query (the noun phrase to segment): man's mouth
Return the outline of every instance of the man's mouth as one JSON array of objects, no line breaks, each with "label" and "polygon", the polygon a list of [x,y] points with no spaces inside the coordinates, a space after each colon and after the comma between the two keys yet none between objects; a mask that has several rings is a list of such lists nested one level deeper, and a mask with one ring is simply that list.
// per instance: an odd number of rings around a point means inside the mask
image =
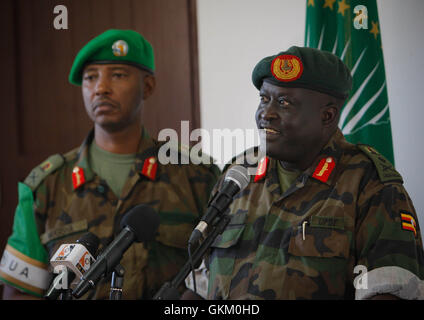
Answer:
[{"label": "man's mouth", "polygon": [[114,104],[108,101],[104,101],[98,101],[94,103],[93,107],[93,111],[95,111],[97,109],[114,109],[117,107]]},{"label": "man's mouth", "polygon": [[268,136],[268,134],[271,135],[277,135],[282,133],[278,130],[269,126],[263,125],[262,127],[261,125],[259,129],[265,130],[264,131]]},{"label": "man's mouth", "polygon": [[263,128],[264,131],[268,134],[280,134],[280,132],[274,129],[270,128]]}]

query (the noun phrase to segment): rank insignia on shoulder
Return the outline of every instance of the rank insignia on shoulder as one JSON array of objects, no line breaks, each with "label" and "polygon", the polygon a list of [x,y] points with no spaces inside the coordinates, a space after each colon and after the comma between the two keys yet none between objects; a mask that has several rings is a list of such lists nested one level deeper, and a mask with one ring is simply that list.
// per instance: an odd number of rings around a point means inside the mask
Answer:
[{"label": "rank insignia on shoulder", "polygon": [[144,161],[143,166],[141,173],[145,176],[151,180],[155,180],[157,170],[157,166],[158,166],[156,158],[153,156],[148,158]]},{"label": "rank insignia on shoulder", "polygon": [[415,220],[412,215],[406,212],[402,212],[402,210],[400,214],[401,216],[402,229],[406,230],[411,231],[415,234],[413,235],[416,236],[416,224]]},{"label": "rank insignia on shoulder", "polygon": [[52,166],[52,162],[48,160],[44,162],[40,165],[40,169],[44,172],[48,172],[50,168],[51,170]]},{"label": "rank insignia on shoulder", "polygon": [[261,159],[258,165],[258,167],[255,175],[254,182],[258,182],[259,181],[263,178],[265,177],[269,161],[269,157],[265,157]]},{"label": "rank insignia on shoulder", "polygon": [[321,159],[312,176],[314,178],[323,182],[327,182],[329,177],[335,166],[335,162],[333,158],[331,157],[327,157],[322,159]]},{"label": "rank insignia on shoulder", "polygon": [[85,178],[83,169],[81,167],[75,166],[72,173],[72,178],[74,190],[81,186],[81,185],[85,183]]},{"label": "rank insignia on shoulder", "polygon": [[51,156],[46,160],[32,170],[24,182],[27,185],[34,191],[41,183],[45,178],[59,168],[64,164],[64,158],[60,154],[56,154]]}]

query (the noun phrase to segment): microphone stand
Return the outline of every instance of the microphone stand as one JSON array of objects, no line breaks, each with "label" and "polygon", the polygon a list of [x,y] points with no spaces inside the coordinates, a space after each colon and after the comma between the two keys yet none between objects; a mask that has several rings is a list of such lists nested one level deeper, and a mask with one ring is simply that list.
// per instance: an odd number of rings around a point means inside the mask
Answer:
[{"label": "microphone stand", "polygon": [[123,265],[118,264],[115,268],[112,274],[111,284],[110,299],[111,300],[121,300],[122,298],[122,290],[123,286],[125,269],[121,266]]},{"label": "microphone stand", "polygon": [[61,297],[60,300],[72,300],[72,289],[68,288],[69,289],[62,289]]},{"label": "microphone stand", "polygon": [[[189,274],[191,271],[191,265],[189,261],[187,261],[178,274],[174,278],[171,282],[166,282],[156,294],[153,298],[153,300],[179,300],[180,296],[178,289],[177,289]],[[218,235],[222,233],[232,218],[227,214],[225,214],[216,225],[206,238],[201,244],[195,251],[192,255],[193,265],[199,263]]]}]

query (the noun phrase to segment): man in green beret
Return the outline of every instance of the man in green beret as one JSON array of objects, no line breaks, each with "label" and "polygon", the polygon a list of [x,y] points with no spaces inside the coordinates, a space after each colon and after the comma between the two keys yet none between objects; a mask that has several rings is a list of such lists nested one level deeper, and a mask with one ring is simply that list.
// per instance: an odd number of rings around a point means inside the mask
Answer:
[{"label": "man in green beret", "polygon": [[[266,144],[265,155],[254,165],[257,169],[248,186],[234,200],[230,207],[231,220],[225,231],[216,239],[205,262],[206,267],[198,273],[197,283],[209,283],[207,291],[197,288],[200,295],[210,299],[393,299],[424,299],[424,259],[421,235],[417,217],[412,202],[404,188],[402,179],[390,163],[373,148],[365,145],[354,145],[347,142],[338,127],[340,111],[351,89],[352,79],[349,70],[341,60],[331,53],[310,48],[292,47],[285,51],[263,59],[253,69],[252,82],[259,91],[260,100],[256,115],[256,122],[262,139]],[[254,148],[235,158],[223,171],[238,163],[249,163],[259,148]],[[185,281],[193,289],[190,276]],[[199,277],[208,273],[206,280]],[[221,178],[213,194],[222,182]],[[184,297],[191,297],[188,291]]]},{"label": "man in green beret", "polygon": [[[120,262],[125,271],[122,299],[150,299],[164,283],[172,278],[187,260],[186,246],[189,235],[203,214],[211,191],[219,174],[219,169],[214,165],[175,165],[158,163],[158,151],[161,144],[150,137],[142,125],[142,111],[145,101],[153,94],[155,86],[153,47],[138,33],[131,30],[108,30],[87,43],[76,56],[69,75],[70,83],[81,86],[84,104],[88,115],[95,125],[80,147],[63,155],[57,154],[50,157],[32,171],[24,182],[19,184],[19,202],[15,215],[13,230],[3,254],[0,270],[0,280],[5,284],[3,297],[9,299],[42,298],[51,284],[52,275],[49,269],[49,260],[61,244],[73,243],[88,231],[100,238],[100,250],[106,247],[120,231],[120,221],[127,211],[139,204],[150,205],[159,215],[160,223],[155,240],[147,243],[135,243],[130,246]],[[99,282],[95,289],[84,295],[85,299],[108,299],[111,286],[110,275]]]}]

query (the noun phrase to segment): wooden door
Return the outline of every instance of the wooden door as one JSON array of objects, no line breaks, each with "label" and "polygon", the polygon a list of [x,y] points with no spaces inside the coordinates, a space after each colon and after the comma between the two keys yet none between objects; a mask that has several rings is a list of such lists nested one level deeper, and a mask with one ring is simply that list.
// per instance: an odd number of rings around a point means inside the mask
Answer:
[{"label": "wooden door", "polygon": [[[154,138],[161,128],[173,128],[179,132],[180,120],[189,120],[192,128],[200,127],[197,65],[196,0],[1,0],[0,5],[1,18],[0,26],[2,49],[0,53],[2,75],[0,85],[2,98],[0,132],[1,145],[0,188],[0,252],[10,234],[17,200],[17,181],[23,181],[32,168],[54,153],[64,153],[80,145],[92,125],[85,112],[80,88],[68,83],[67,78],[75,55],[84,44],[97,35],[110,28],[131,29],[138,31],[152,44],[155,52],[157,86],[155,92],[146,102],[143,122]],[[68,10],[68,30],[55,30],[53,23],[55,16],[54,7],[63,4]]]}]

